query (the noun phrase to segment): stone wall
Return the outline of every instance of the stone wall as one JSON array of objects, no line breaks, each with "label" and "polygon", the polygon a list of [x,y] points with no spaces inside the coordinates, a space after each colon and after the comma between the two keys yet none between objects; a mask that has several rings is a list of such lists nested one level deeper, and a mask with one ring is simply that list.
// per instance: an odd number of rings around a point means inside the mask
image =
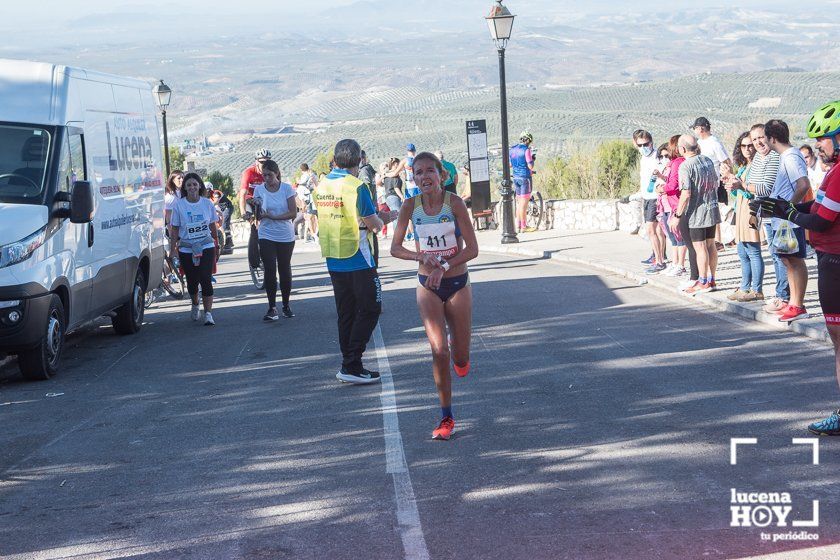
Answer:
[{"label": "stone wall", "polygon": [[628,204],[623,204],[616,200],[550,200],[545,202],[546,210],[546,229],[585,230],[611,231],[618,230],[636,234],[642,225],[642,209],[640,201],[635,201]]}]

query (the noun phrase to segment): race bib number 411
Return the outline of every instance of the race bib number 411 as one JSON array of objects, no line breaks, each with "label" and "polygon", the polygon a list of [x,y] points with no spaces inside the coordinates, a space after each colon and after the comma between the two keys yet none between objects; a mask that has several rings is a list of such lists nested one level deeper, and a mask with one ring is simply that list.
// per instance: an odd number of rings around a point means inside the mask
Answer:
[{"label": "race bib number 411", "polygon": [[425,224],[420,224],[415,226],[415,232],[422,252],[440,255],[444,257],[454,255],[458,250],[456,235],[455,222],[443,222],[445,223]]}]

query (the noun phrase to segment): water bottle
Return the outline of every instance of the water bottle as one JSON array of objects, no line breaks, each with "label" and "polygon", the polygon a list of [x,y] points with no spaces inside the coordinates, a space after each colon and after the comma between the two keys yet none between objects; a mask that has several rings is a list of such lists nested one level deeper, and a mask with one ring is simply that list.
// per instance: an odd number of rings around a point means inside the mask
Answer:
[{"label": "water bottle", "polygon": [[657,179],[655,174],[651,175],[651,176],[647,190],[648,193],[653,193],[655,188],[656,180]]}]

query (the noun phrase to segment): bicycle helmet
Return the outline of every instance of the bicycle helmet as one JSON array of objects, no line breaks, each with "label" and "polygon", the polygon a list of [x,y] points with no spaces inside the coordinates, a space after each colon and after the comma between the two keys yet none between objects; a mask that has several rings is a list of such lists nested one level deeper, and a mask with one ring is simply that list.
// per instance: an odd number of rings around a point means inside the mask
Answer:
[{"label": "bicycle helmet", "polygon": [[533,143],[533,135],[529,132],[524,130],[520,136],[520,141],[524,143],[524,142]]},{"label": "bicycle helmet", "polygon": [[828,103],[816,111],[809,120],[807,127],[808,136],[812,138],[831,137],[833,142],[834,148],[833,159],[836,161],[840,155],[840,141],[838,141],[838,135],[840,135],[840,100]]},{"label": "bicycle helmet", "polygon": [[259,160],[264,159],[271,159],[272,155],[270,151],[270,150],[264,148],[259,150],[258,150],[255,155],[255,159]]}]

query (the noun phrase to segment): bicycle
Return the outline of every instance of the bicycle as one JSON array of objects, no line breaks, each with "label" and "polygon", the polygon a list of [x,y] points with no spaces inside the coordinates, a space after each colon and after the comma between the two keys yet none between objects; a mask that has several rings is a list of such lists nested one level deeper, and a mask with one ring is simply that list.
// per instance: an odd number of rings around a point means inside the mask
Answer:
[{"label": "bicycle", "polygon": [[[543,198],[539,191],[532,191],[526,210],[526,226],[536,231],[542,223],[544,218],[545,210]],[[488,224],[489,229],[495,229],[498,225],[503,223],[503,206],[500,201],[493,203],[494,207],[493,212],[493,224]]]},{"label": "bicycle", "polygon": [[182,300],[185,295],[185,279],[180,270],[174,269],[168,256],[164,261],[161,282],[157,287],[146,292],[144,303],[144,307],[147,309],[153,305],[158,298],[161,290],[167,293],[175,300]]}]

